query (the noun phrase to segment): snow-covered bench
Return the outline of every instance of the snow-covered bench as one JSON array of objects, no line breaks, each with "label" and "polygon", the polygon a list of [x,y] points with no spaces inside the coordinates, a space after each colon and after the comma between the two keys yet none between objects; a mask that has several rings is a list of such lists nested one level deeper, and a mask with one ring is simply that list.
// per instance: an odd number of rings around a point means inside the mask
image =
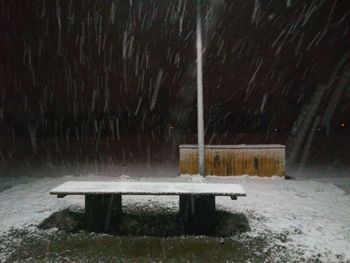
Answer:
[{"label": "snow-covered bench", "polygon": [[247,196],[242,186],[236,184],[232,184],[192,182],[142,182],[138,181],[134,182],[115,181],[105,182],[83,181],[69,181],[58,186],[50,191],[50,194],[57,195],[58,198],[62,198],[68,195],[85,195],[85,208],[87,223],[88,227],[93,231],[98,232],[117,232],[122,219],[122,212],[121,195],[180,195],[180,217],[185,233],[206,233],[211,226],[215,209],[215,196],[228,196],[235,201],[238,197]]}]

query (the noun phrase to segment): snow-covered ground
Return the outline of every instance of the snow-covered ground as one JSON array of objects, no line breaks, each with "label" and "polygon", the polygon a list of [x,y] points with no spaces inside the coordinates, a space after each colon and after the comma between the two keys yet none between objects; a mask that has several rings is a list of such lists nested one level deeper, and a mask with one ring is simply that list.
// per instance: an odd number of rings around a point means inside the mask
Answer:
[{"label": "snow-covered ground", "polygon": [[[350,195],[327,180],[285,180],[281,178],[263,178],[243,176],[235,177],[207,177],[204,181],[197,177],[189,176],[173,177],[161,178],[138,178],[114,171],[112,176],[99,176],[92,174],[81,176],[70,176],[31,178],[21,176],[15,177],[0,177],[0,236],[4,236],[12,229],[35,229],[38,224],[53,213],[63,208],[72,207],[83,207],[84,201],[83,196],[68,196],[62,199],[57,198],[48,194],[49,190],[66,181],[89,180],[128,180],[149,181],[156,180],[185,182],[190,181],[201,183],[209,182],[222,183],[234,183],[241,184],[246,191],[248,197],[242,197],[235,201],[227,197],[217,197],[217,206],[221,209],[234,213],[242,213],[246,215],[249,221],[251,231],[243,235],[252,236],[282,234],[288,238],[283,242],[277,239],[271,241],[291,251],[291,260],[309,259],[316,255],[324,262],[350,262]],[[124,196],[123,200],[124,204],[132,203],[159,204],[177,209],[178,203],[178,196]],[[0,246],[0,261],[5,261],[10,249]],[[170,176],[162,170],[161,174]],[[278,250],[274,257],[278,258]]]}]

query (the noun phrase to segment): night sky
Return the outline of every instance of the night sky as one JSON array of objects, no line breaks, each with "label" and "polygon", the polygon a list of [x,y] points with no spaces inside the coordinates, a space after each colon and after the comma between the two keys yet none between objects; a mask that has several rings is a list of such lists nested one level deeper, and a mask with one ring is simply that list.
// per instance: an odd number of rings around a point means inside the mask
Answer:
[{"label": "night sky", "polygon": [[[169,130],[181,134],[196,134],[195,2],[188,0],[89,1],[45,0],[1,0],[0,5],[0,73],[0,134],[4,137],[61,137],[79,138],[92,135],[122,137],[141,135],[164,136]],[[348,131],[350,123],[350,2],[346,0],[331,1],[327,0],[293,1],[273,0],[207,0],[203,2],[204,52],[204,94],[206,130],[208,139],[212,134],[265,133],[277,131],[288,136],[308,112],[313,111],[307,124],[309,129],[317,128],[323,133],[328,127],[328,132]]]}]

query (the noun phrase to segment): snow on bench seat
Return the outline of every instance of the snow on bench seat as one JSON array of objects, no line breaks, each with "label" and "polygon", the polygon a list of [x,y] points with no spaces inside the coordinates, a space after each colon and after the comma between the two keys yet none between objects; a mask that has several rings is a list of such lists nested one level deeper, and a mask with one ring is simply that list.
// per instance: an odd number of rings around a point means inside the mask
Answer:
[{"label": "snow on bench seat", "polygon": [[103,194],[112,194],[135,195],[203,195],[226,196],[247,196],[242,186],[237,184],[200,183],[170,182],[118,182],[114,181],[108,182],[80,181],[69,181],[58,186],[50,191],[50,194],[56,195],[59,197],[63,197],[67,195],[89,195],[94,194],[98,195]]}]

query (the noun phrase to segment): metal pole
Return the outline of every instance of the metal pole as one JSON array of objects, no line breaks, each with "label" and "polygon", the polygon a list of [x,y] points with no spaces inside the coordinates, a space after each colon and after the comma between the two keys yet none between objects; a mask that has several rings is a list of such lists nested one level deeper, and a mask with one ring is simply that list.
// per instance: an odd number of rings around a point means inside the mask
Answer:
[{"label": "metal pole", "polygon": [[203,64],[202,55],[203,51],[202,40],[202,34],[201,11],[201,0],[197,0],[197,9],[196,30],[196,34],[197,64],[197,121],[198,127],[197,125],[198,139],[198,171],[201,176],[205,176],[205,157],[204,134],[204,127],[203,92]]}]

